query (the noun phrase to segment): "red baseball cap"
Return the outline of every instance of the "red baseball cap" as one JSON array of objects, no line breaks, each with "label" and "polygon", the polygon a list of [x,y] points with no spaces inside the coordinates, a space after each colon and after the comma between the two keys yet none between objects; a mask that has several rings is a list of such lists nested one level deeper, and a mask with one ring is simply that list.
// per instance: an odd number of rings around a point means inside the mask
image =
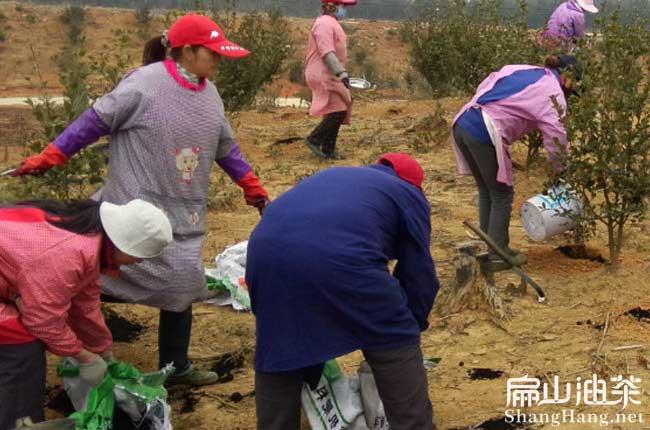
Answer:
[{"label": "red baseball cap", "polygon": [[208,17],[196,14],[188,14],[178,19],[171,27],[168,32],[167,37],[172,48],[181,47],[188,45],[201,45],[217,53],[228,57],[241,58],[250,54],[251,52],[227,39],[221,27]]},{"label": "red baseball cap", "polygon": [[398,176],[402,179],[421,189],[424,178],[424,172],[418,161],[407,153],[388,153],[379,157],[376,164],[383,164],[391,166]]}]

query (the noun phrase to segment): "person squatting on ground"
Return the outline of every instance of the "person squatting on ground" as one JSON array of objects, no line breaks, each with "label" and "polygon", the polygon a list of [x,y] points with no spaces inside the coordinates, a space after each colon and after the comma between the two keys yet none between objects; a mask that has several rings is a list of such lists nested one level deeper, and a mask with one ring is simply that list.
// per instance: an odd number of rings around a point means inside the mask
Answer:
[{"label": "person squatting on ground", "polygon": [[43,420],[46,382],[46,365],[45,350],[60,356],[71,356],[80,362],[80,378],[90,385],[96,385],[103,380],[108,360],[112,359],[112,338],[101,311],[100,272],[119,277],[120,266],[133,264],[160,254],[173,239],[170,221],[160,209],[142,200],[133,200],[123,206],[87,200],[69,202],[37,201],[0,206],[0,430],[12,429],[17,419],[28,416],[35,422]]},{"label": "person squatting on ground", "polygon": [[[268,195],[241,152],[225,114],[223,104],[216,87],[206,78],[215,74],[222,56],[237,58],[247,56],[250,52],[228,40],[219,26],[207,17],[192,14],[181,17],[172,25],[167,35],[150,40],[145,47],[143,58],[144,65],[126,75],[113,91],[100,98],[39,155],[27,159],[17,171],[17,175],[40,173],[54,166],[65,164],[69,157],[94,142],[101,136],[110,135],[110,155],[108,176],[104,186],[94,198],[118,204],[138,197],[161,207],[171,218],[175,241],[161,256],[134,267],[125,269],[120,279],[103,278],[102,287],[105,294],[123,301],[143,304],[160,308],[159,345],[159,363],[161,367],[172,361],[177,370],[167,381],[171,384],[178,383],[200,385],[215,383],[218,378],[216,373],[196,370],[189,361],[188,352],[192,323],[191,303],[204,299],[207,295],[202,258],[211,168],[215,161],[244,191],[246,202],[262,211],[268,202]],[[166,47],[171,48],[169,59]]]},{"label": "person squatting on ground", "polygon": [[[509,226],[514,194],[512,163],[509,146],[530,132],[539,129],[542,135],[544,146],[548,152],[555,174],[560,175],[564,168],[560,159],[561,150],[568,148],[567,134],[558,110],[567,113],[566,95],[574,90],[574,82],[569,74],[561,74],[561,70],[573,69],[575,77],[579,77],[579,69],[574,57],[568,56],[556,57],[550,56],[545,59],[545,67],[529,65],[509,65],[489,75],[479,86],[475,95],[469,103],[464,106],[454,120],[452,128],[452,140],[459,174],[474,176],[479,194],[479,208],[480,228],[492,238],[497,245],[511,254],[516,265],[524,265],[527,261],[526,255],[509,248]],[[510,266],[491,250],[487,267],[492,270],[502,270]]]},{"label": "person squatting on ground", "polygon": [[339,159],[343,158],[335,149],[339,131],[341,124],[350,124],[352,103],[348,74],[345,68],[347,63],[347,37],[339,22],[345,15],[345,5],[355,5],[357,0],[322,0],[322,14],[315,22],[310,32],[307,49],[305,72],[306,82],[312,92],[312,101],[309,114],[313,116],[324,116],[323,120],[311,133],[306,140],[306,144],[315,155],[322,158]]},{"label": "person squatting on ground", "polygon": [[569,52],[574,48],[579,38],[583,37],[585,30],[585,18],[584,11],[596,14],[598,10],[593,0],[568,0],[557,7],[550,17],[543,32],[541,32],[538,40],[541,46],[545,47],[550,50],[559,49]]},{"label": "person squatting on ground", "polygon": [[[407,154],[394,153],[381,156],[377,164],[366,167],[338,167],[327,169],[303,181],[270,204],[263,218],[252,234],[248,247],[246,281],[250,289],[252,309],[256,317],[255,396],[259,430],[300,430],[301,390],[304,381],[313,386],[317,384],[326,361],[361,349],[372,370],[391,428],[395,430],[431,430],[433,426],[433,411],[428,395],[428,385],[420,344],[420,332],[427,329],[429,314],[440,286],[430,250],[430,208],[421,188],[424,174],[418,162]],[[393,273],[389,271],[388,262],[398,260]]]}]

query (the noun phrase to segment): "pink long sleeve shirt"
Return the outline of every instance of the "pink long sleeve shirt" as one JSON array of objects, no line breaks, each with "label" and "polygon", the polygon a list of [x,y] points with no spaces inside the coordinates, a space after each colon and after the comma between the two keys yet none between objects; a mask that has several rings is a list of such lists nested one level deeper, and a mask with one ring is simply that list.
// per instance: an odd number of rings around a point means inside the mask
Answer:
[{"label": "pink long sleeve shirt", "polygon": [[[537,81],[521,91],[503,99],[483,105],[478,104],[478,99],[493,88],[497,82],[515,72],[540,67],[528,65],[508,65],[488,76],[479,86],[475,95],[470,102],[465,105],[454,119],[454,124],[465,111],[473,107],[479,107],[492,120],[499,138],[491,138],[496,150],[498,165],[497,181],[512,186],[513,182],[512,160],[510,155],[509,146],[537,128],[542,132],[544,147],[549,153],[555,171],[560,172],[562,167],[558,157],[561,146],[568,148],[567,134],[556,104],[565,115],[567,111],[567,103],[558,79],[550,69],[545,69],[545,75]],[[458,173],[462,175],[472,175],[468,165],[451,136],[457,163]]]},{"label": "pink long sleeve shirt", "polygon": [[[21,343],[39,339],[45,343],[49,351],[57,355],[74,356],[84,349],[97,353],[104,352],[112,346],[112,336],[105,323],[100,307],[100,257],[101,235],[80,235],[55,227],[47,222],[45,213],[39,209],[20,207],[0,208],[0,344]],[[18,295],[21,299],[20,311],[13,302]]]}]

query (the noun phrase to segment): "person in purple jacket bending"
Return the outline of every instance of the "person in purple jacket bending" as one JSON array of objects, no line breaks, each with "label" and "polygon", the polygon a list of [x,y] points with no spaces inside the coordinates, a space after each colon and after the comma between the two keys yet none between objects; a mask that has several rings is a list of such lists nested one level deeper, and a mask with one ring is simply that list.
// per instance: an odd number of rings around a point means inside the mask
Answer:
[{"label": "person in purple jacket bending", "polygon": [[584,12],[597,13],[598,9],[594,4],[594,0],[568,0],[557,7],[547,22],[546,28],[542,35],[542,45],[550,49],[561,48],[571,50],[578,39],[584,35],[585,31],[585,17]]},{"label": "person in purple jacket bending", "polygon": [[[559,156],[562,148],[568,148],[567,134],[560,113],[567,113],[566,96],[574,90],[573,81],[569,75],[561,72],[569,68],[573,69],[575,78],[579,78],[579,68],[573,56],[547,56],[544,67],[529,65],[508,65],[488,76],[479,86],[475,95],[469,103],[464,106],[455,118],[452,128],[452,140],[459,174],[474,176],[479,192],[479,208],[480,228],[490,236],[498,246],[510,254],[517,266],[527,263],[527,256],[509,247],[509,226],[514,194],[512,164],[509,148],[513,143],[532,131],[539,130],[542,134],[544,146],[548,152],[555,174],[560,175],[564,168]],[[487,268],[492,271],[507,269],[511,267],[495,253],[490,253]]]},{"label": "person in purple jacket bending", "polygon": [[208,17],[192,14],[179,18],[164,36],[154,38],[146,44],[143,57],[144,66],[126,75],[114,90],[99,99],[38,155],[27,158],[14,175],[36,174],[66,163],[69,158],[104,135],[110,135],[110,155],[108,175],[105,185],[95,197],[106,202],[122,204],[134,199],[141,199],[152,203],[166,212],[172,222],[174,242],[158,257],[136,267],[124,269],[121,279],[102,277],[102,289],[105,294],[122,301],[144,304],[161,309],[159,332],[159,365],[173,363],[177,371],[167,382],[197,386],[215,383],[218,378],[215,372],[199,371],[193,368],[188,358],[188,352],[192,322],[192,303],[205,299],[207,295],[202,257],[211,169],[215,162],[243,189],[246,202],[262,212],[269,200],[266,191],[243,156],[224,112],[224,106],[217,89],[207,78],[215,73],[222,56],[238,58],[248,55],[249,51],[228,40],[219,26]]}]

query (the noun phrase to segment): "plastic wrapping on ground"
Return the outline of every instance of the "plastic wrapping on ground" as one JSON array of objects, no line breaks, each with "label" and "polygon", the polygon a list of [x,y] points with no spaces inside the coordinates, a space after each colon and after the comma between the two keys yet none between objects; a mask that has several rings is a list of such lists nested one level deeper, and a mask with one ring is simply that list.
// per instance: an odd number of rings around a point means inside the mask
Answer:
[{"label": "plastic wrapping on ground", "polygon": [[215,258],[215,268],[211,269],[205,268],[206,281],[208,288],[215,296],[205,302],[220,306],[231,306],[236,310],[250,310],[250,298],[245,281],[245,274],[246,256],[248,241],[244,241],[227,248]]},{"label": "plastic wrapping on ground", "polygon": [[[114,416],[118,407],[133,422],[133,428],[144,428],[152,430],[172,430],[171,417],[171,409],[167,402],[167,393],[163,385],[167,377],[175,370],[171,364],[156,372],[143,374],[134,367],[122,362],[114,361],[109,363],[106,378],[97,386],[91,387],[79,378],[78,362],[68,356],[59,367],[58,372],[63,378],[64,388],[77,412],[69,416],[77,421],[75,430],[123,430],[114,427]],[[142,427],[145,422],[147,427]]]}]

